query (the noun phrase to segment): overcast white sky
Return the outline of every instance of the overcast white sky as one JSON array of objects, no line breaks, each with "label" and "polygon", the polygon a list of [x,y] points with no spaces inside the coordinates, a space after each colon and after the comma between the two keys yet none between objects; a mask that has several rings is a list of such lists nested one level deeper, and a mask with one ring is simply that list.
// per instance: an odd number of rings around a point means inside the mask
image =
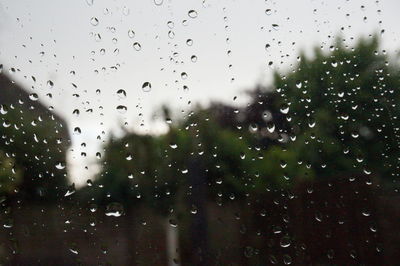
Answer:
[{"label": "overcast white sky", "polygon": [[[336,1],[306,0],[230,0],[138,0],[134,1],[120,0],[1,0],[0,5],[0,62],[6,71],[12,67],[21,71],[12,74],[12,78],[39,94],[40,99],[68,121],[73,139],[72,149],[69,155],[70,175],[76,183],[87,181],[95,169],[95,155],[111,130],[118,134],[119,124],[128,123],[127,128],[148,132],[161,131],[164,127],[162,122],[152,122],[151,116],[164,104],[187,112],[198,102],[205,104],[211,100],[220,100],[233,103],[233,97],[238,95],[238,104],[247,102],[242,91],[259,83],[268,84],[273,69],[288,69],[295,59],[300,49],[310,51],[317,44],[327,51],[332,40],[339,32],[348,40],[384,30],[382,47],[393,53],[397,52],[400,31],[398,15],[400,4],[399,0],[340,0]],[[144,91],[141,86],[145,82],[151,82],[151,91]],[[80,127],[83,132],[79,135],[73,132],[74,127]],[[127,106],[127,112],[117,110],[118,105]],[[121,89],[126,90],[126,98],[116,92]],[[188,15],[194,9],[198,16],[193,18]],[[142,48],[138,52],[134,47],[136,41]],[[47,84],[48,79],[55,83],[51,89]],[[79,116],[72,114],[75,109],[81,110]],[[194,54],[198,58],[195,63],[190,59]],[[193,40],[191,47],[187,44],[188,38]],[[85,159],[81,155],[82,150],[88,154]],[[182,71],[187,74],[187,79],[182,79]],[[46,93],[52,93],[53,98],[46,97]],[[80,146],[83,141],[88,145],[84,148]],[[34,82],[30,76],[35,76],[38,81]],[[100,134],[103,140],[95,139]],[[131,29],[135,34],[128,36]],[[265,49],[266,44],[270,45],[269,49]],[[163,2],[159,6],[154,2]],[[271,60],[273,65],[267,66]],[[188,90],[183,89],[184,84]]]}]

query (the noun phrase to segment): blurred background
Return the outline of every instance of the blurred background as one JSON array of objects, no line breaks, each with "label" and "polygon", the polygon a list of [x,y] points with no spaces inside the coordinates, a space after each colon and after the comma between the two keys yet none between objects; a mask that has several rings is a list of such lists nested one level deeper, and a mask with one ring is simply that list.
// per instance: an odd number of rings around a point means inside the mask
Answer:
[{"label": "blurred background", "polygon": [[34,3],[27,1],[2,1],[0,6],[0,202],[2,226],[0,232],[0,262],[6,265],[232,265],[395,265],[399,258],[400,235],[396,229],[400,217],[399,196],[400,133],[398,31],[396,24],[397,1],[259,1],[252,3],[241,1],[185,1],[157,0],[144,2],[85,0],[70,2],[42,0]]}]

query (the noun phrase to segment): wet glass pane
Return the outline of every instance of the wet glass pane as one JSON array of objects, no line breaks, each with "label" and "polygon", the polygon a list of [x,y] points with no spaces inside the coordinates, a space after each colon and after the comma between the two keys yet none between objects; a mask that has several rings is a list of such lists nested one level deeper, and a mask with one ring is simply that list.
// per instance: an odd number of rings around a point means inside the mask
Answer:
[{"label": "wet glass pane", "polygon": [[182,0],[114,1],[96,0],[54,1],[2,0],[0,7],[0,264],[9,265],[379,265],[398,265],[400,238],[397,227],[400,216],[399,178],[400,162],[400,83],[398,10],[400,5],[396,0],[321,1],[317,0],[280,1]]}]

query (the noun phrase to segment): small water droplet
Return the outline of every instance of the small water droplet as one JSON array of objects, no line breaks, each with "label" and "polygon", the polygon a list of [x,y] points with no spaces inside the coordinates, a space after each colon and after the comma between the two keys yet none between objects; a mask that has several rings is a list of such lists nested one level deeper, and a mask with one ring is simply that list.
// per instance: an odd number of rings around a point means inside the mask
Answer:
[{"label": "small water droplet", "polygon": [[126,98],[127,93],[126,92],[124,89],[119,89],[117,92],[118,97],[121,98]]},{"label": "small water droplet", "polygon": [[279,25],[277,24],[272,24],[272,28],[275,30],[279,30]]},{"label": "small water droplet", "polygon": [[93,26],[97,26],[99,24],[99,20],[95,17],[92,17],[90,21],[91,25]]},{"label": "small water droplet", "polygon": [[133,47],[136,51],[140,51],[141,49],[141,44],[137,42],[135,42],[134,44],[133,42]]},{"label": "small water droplet", "polygon": [[169,22],[168,20],[167,25],[170,29],[174,28],[174,22],[170,21]]},{"label": "small water droplet", "polygon": [[117,108],[116,108],[119,113],[124,114],[127,112],[127,107],[123,105],[118,105]]},{"label": "small water droplet", "polygon": [[67,197],[75,193],[76,192],[75,188],[75,184],[74,183],[70,186],[69,186],[65,194],[64,193],[64,197]]},{"label": "small water droplet", "polygon": [[179,146],[177,144],[173,143],[171,143],[170,146],[172,149],[175,149]]},{"label": "small water droplet", "polygon": [[8,107],[7,106],[2,104],[1,106],[0,104],[0,114],[4,115],[8,113]]},{"label": "small water droplet", "polygon": [[55,167],[60,170],[65,169],[66,165],[65,167],[65,163],[61,162],[57,162],[59,163],[56,163]]},{"label": "small water droplet", "polygon": [[123,208],[122,204],[115,202],[108,204],[106,208],[105,215],[109,217],[120,217],[123,213]]},{"label": "small water droplet", "polygon": [[29,99],[33,101],[37,101],[39,97],[38,96],[36,93],[32,93],[29,95]]},{"label": "small water droplet", "polygon": [[281,238],[280,242],[280,246],[284,248],[286,248],[290,246],[291,244],[291,242],[289,236],[285,236]]},{"label": "small water droplet", "polygon": [[170,219],[169,222],[170,225],[175,228],[178,226],[177,221],[174,219]]},{"label": "small water droplet", "polygon": [[142,90],[145,92],[149,92],[151,91],[151,87],[152,87],[150,82],[144,82],[142,86]]},{"label": "small water droplet", "polygon": [[98,32],[97,34],[95,34],[94,38],[96,42],[100,42],[101,40],[101,36]]},{"label": "small water droplet", "polygon": [[194,10],[190,10],[188,13],[188,15],[189,17],[194,19],[195,18],[198,16],[197,12]]},{"label": "small water droplet", "polygon": [[283,104],[280,109],[280,112],[283,114],[288,114],[289,110],[289,106],[287,104]]},{"label": "small water droplet", "polygon": [[128,33],[128,37],[130,38],[134,38],[135,36],[135,32],[133,30],[129,30]]},{"label": "small water droplet", "polygon": [[75,127],[74,129],[74,133],[77,135],[81,134],[81,129],[79,127]]}]

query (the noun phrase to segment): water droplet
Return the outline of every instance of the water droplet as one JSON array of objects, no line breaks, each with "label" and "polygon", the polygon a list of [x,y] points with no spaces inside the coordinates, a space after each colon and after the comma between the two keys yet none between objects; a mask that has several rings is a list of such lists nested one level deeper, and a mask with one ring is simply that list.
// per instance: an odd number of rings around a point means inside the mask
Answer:
[{"label": "water droplet", "polygon": [[109,217],[120,217],[123,213],[123,208],[122,204],[115,202],[114,202],[107,205],[105,215]]},{"label": "water droplet", "polygon": [[29,99],[33,101],[37,101],[38,99],[38,95],[36,93],[32,93],[29,95]]},{"label": "water droplet", "polygon": [[99,24],[99,20],[95,17],[92,17],[90,21],[91,25],[96,26]]},{"label": "water droplet", "polygon": [[121,98],[126,98],[127,93],[126,92],[124,89],[119,89],[117,92],[118,97]]},{"label": "water droplet", "polygon": [[254,249],[252,247],[248,246],[246,248],[245,246],[244,253],[245,257],[250,258],[254,255]]},{"label": "water droplet", "polygon": [[67,197],[75,193],[76,192],[75,188],[75,184],[74,183],[70,186],[69,186],[65,194],[64,193],[64,197]]},{"label": "water droplet", "polygon": [[74,133],[77,135],[81,134],[81,129],[79,127],[75,127],[74,129]]},{"label": "water droplet", "polygon": [[192,205],[190,212],[193,214],[197,214],[198,210],[198,208],[194,205]]},{"label": "water droplet", "polygon": [[286,265],[290,265],[292,262],[292,261],[291,257],[287,254],[286,253],[283,257],[284,264]]},{"label": "water droplet", "polygon": [[279,30],[279,25],[277,24],[272,24],[272,28],[275,30]]},{"label": "water droplet", "polygon": [[61,162],[57,162],[59,163],[56,163],[55,167],[60,170],[65,169],[66,165],[65,167],[65,163]]},{"label": "water droplet", "polygon": [[182,170],[181,171],[182,174],[187,174],[189,172],[188,169],[184,169]]},{"label": "water droplet", "polygon": [[97,34],[95,34],[94,38],[96,42],[100,42],[101,40],[101,36],[98,32]]},{"label": "water droplet", "polygon": [[136,42],[134,44],[133,42],[133,47],[136,51],[140,51],[141,50],[141,46],[140,43]]},{"label": "water droplet", "polygon": [[266,15],[271,15],[272,14],[272,10],[270,9],[266,9],[265,12]]},{"label": "water droplet", "polygon": [[130,38],[134,38],[135,36],[135,32],[133,30],[129,30],[128,33],[128,37]]},{"label": "water droplet", "polygon": [[267,129],[269,133],[273,133],[275,130],[275,124],[272,122],[268,122],[267,125]]},{"label": "water droplet", "polygon": [[178,226],[177,221],[173,219],[170,219],[169,222],[170,225],[175,228]]},{"label": "water droplet", "polygon": [[128,7],[124,6],[122,11],[123,15],[128,16],[130,13],[130,9]]},{"label": "water droplet", "polygon": [[291,242],[289,236],[285,236],[281,238],[280,245],[281,247],[286,248],[290,246],[291,244]]},{"label": "water droplet", "polygon": [[149,92],[151,91],[151,87],[152,87],[150,82],[144,82],[142,86],[142,90],[145,92]]},{"label": "water droplet", "polygon": [[3,227],[8,229],[13,227],[13,220],[11,219],[7,219],[3,225]]},{"label": "water droplet", "polygon": [[116,109],[117,109],[119,113],[124,114],[127,112],[127,107],[123,105],[118,105]]},{"label": "water droplet", "polygon": [[8,113],[8,107],[7,106],[2,104],[1,106],[0,104],[0,114],[4,115]]},{"label": "water droplet", "polygon": [[194,10],[190,10],[188,13],[188,15],[189,17],[194,19],[195,18],[198,16],[197,12]]},{"label": "water droplet", "polygon": [[283,114],[288,114],[289,110],[289,106],[287,104],[283,104],[280,109],[280,112]]},{"label": "water droplet", "polygon": [[76,249],[72,248],[68,249],[74,254],[78,254],[79,253]]},{"label": "water droplet", "polygon": [[167,25],[170,29],[174,28],[174,23],[172,21],[168,21],[167,24]]},{"label": "water droplet", "polygon": [[154,4],[157,6],[161,6],[163,4],[163,0],[154,0]]}]

